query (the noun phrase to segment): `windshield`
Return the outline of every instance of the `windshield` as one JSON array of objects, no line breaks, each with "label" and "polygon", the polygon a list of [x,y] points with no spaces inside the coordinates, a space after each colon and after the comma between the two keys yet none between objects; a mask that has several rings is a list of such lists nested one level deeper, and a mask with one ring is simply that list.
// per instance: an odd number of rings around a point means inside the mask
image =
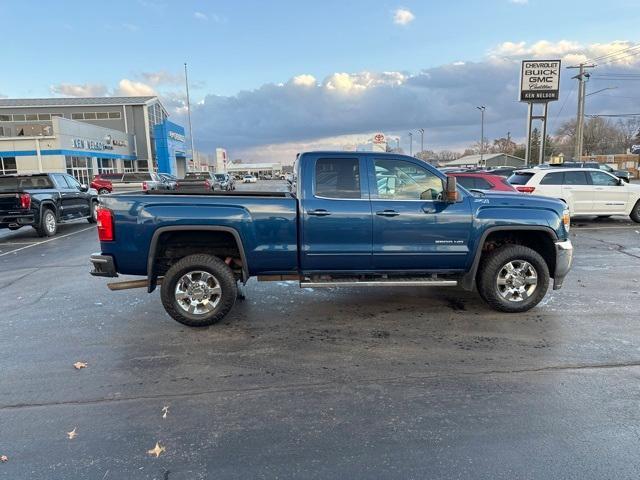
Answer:
[{"label": "windshield", "polygon": [[226,175],[222,174],[215,174],[215,178],[220,181],[222,181],[226,180]]},{"label": "windshield", "polygon": [[26,189],[30,190],[37,189],[49,189],[54,188],[53,184],[49,177],[40,175],[41,176],[24,176],[0,177],[0,193],[17,192],[22,191]]}]

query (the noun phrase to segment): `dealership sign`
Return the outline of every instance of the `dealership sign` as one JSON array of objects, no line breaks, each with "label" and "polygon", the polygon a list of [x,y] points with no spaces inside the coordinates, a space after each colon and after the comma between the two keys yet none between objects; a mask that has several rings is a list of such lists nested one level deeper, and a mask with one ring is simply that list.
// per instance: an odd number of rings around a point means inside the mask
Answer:
[{"label": "dealership sign", "polygon": [[169,131],[168,133],[168,137],[176,141],[185,143],[185,136],[177,132],[173,131]]},{"label": "dealership sign", "polygon": [[559,89],[561,62],[560,60],[526,60],[522,62],[520,89],[520,101],[525,102],[546,102],[558,100],[559,96]]}]

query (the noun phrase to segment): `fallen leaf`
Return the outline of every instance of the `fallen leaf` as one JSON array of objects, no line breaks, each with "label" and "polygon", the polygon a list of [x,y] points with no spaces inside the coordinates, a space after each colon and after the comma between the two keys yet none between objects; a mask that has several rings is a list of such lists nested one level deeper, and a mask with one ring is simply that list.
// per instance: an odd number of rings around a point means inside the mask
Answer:
[{"label": "fallen leaf", "polygon": [[0,462],[4,463],[8,461],[8,457],[5,455],[1,455],[0,458]]},{"label": "fallen leaf", "polygon": [[169,407],[168,406],[164,406],[162,409],[162,414],[163,412],[162,418],[165,419],[166,419],[169,409]]},{"label": "fallen leaf", "polygon": [[86,368],[87,366],[87,364],[83,362],[79,362],[79,361],[73,364],[74,368],[80,370],[78,369]]},{"label": "fallen leaf", "polygon": [[157,442],[154,448],[146,452],[150,455],[155,455],[157,459],[160,455],[161,453],[166,451],[166,447],[162,446]]},{"label": "fallen leaf", "polygon": [[69,439],[73,439],[77,436],[76,429],[75,427],[72,431],[68,432],[67,431],[67,435]]}]

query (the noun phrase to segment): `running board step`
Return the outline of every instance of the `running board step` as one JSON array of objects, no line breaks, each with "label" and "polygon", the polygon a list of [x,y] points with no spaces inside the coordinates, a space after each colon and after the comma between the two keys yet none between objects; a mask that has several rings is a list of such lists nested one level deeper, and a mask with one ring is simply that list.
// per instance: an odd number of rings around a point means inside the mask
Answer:
[{"label": "running board step", "polygon": [[447,280],[431,277],[395,277],[391,278],[383,278],[375,279],[369,278],[365,279],[355,278],[322,278],[318,279],[312,278],[307,278],[300,281],[300,288],[313,288],[350,287],[354,286],[365,287],[390,286],[405,286],[428,287],[451,287],[459,285],[456,280]]}]

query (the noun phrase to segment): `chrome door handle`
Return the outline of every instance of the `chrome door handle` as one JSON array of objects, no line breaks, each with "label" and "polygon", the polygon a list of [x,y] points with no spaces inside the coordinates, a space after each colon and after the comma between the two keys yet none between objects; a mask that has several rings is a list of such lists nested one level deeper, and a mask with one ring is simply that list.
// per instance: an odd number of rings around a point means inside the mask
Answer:
[{"label": "chrome door handle", "polygon": [[382,211],[378,211],[377,210],[376,215],[390,217],[398,216],[399,214],[400,213],[394,210],[384,210]]},{"label": "chrome door handle", "polygon": [[423,206],[422,209],[423,212],[427,214],[431,214],[436,213],[436,209],[433,207],[427,206]]},{"label": "chrome door handle", "polygon": [[315,216],[327,216],[331,214],[332,213],[324,209],[317,209],[315,210],[308,210],[307,213],[308,215]]}]

